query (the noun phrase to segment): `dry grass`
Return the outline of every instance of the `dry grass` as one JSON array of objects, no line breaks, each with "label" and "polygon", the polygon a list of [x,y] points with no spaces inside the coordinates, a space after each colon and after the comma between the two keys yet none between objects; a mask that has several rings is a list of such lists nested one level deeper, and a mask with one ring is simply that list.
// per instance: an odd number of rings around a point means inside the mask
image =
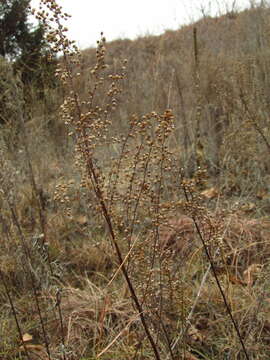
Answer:
[{"label": "dry grass", "polygon": [[[5,84],[9,98],[3,110],[11,121],[2,125],[0,183],[1,194],[0,297],[0,359],[84,360],[105,359],[257,359],[269,359],[270,310],[269,275],[269,237],[268,134],[269,52],[267,40],[269,32],[269,8],[262,6],[231,16],[203,19],[197,23],[158,37],[139,38],[135,41],[121,40],[107,44],[102,35],[96,50],[90,48],[81,54],[67,41],[58,24],[57,5],[51,7],[50,2],[43,0],[55,15],[58,45],[65,56],[59,60],[59,76],[63,82],[59,89],[47,90],[44,102],[33,99],[30,115],[17,110],[23,100],[20,79],[14,79],[8,65],[1,62],[1,67],[7,75]],[[194,25],[197,30],[196,64],[194,60]],[[197,168],[198,158],[202,168]]]}]

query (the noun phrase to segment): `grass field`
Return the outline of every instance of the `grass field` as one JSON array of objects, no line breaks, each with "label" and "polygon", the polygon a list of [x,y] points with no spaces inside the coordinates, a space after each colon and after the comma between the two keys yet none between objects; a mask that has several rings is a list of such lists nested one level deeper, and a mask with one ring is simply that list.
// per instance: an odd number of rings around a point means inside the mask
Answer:
[{"label": "grass field", "polygon": [[44,86],[44,97],[38,96],[35,88],[24,88],[19,77],[14,75],[10,64],[0,58],[1,117],[0,216],[0,358],[10,360],[28,359],[55,360],[137,359],[206,360],[237,359],[268,360],[270,356],[270,251],[269,242],[270,220],[269,170],[270,138],[269,127],[270,13],[266,4],[238,13],[229,13],[218,18],[205,17],[196,23],[162,35],[107,43],[102,33],[96,49],[88,49],[80,53],[65,35],[61,26],[61,11],[55,2],[43,0],[49,14],[40,13],[47,25],[48,38],[58,54],[57,86]]}]

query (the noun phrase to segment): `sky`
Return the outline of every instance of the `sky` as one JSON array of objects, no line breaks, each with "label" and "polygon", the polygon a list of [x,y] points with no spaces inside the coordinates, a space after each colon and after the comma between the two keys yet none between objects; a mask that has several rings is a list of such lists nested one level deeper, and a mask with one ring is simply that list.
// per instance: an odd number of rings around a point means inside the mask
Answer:
[{"label": "sky", "polygon": [[[100,37],[100,33],[103,32],[108,42],[118,38],[127,38],[134,39],[138,37],[151,34],[158,35],[162,33],[166,30],[175,30],[183,25],[196,20],[202,16],[202,8],[205,14],[216,15],[221,14],[227,9],[231,10],[234,5],[237,10],[241,10],[249,6],[250,2],[255,0],[57,0],[58,4],[62,6],[64,11],[73,16],[66,25],[69,29],[69,39],[75,40],[80,49],[95,46],[96,42]],[[38,8],[39,0],[31,0],[32,7]]]}]

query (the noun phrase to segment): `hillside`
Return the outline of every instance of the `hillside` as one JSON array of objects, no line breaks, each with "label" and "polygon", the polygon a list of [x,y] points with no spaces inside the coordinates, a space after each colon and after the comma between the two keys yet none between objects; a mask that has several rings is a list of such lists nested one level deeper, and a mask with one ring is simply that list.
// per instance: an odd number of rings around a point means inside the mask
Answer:
[{"label": "hillside", "polygon": [[[163,35],[142,37],[135,40],[117,40],[107,44],[102,34],[96,49],[87,49],[79,55],[65,38],[60,27],[57,34],[65,56],[59,57],[57,86],[44,85],[42,97],[34,88],[24,88],[19,76],[14,74],[10,63],[0,58],[1,117],[0,218],[0,359],[82,360],[107,359],[168,359],[199,360],[241,359],[268,360],[270,356],[269,343],[270,315],[269,270],[270,192],[269,177],[270,132],[269,122],[270,106],[270,9],[264,5],[237,13],[232,13],[216,18],[206,17],[177,31],[167,31]],[[50,10],[58,14],[57,5]]]},{"label": "hillside", "polygon": [[[175,117],[176,133],[176,142],[190,175],[193,170],[192,150],[193,151],[196,122],[199,121],[200,136],[204,151],[205,162],[210,174],[219,179],[224,190],[235,192],[239,196],[243,191],[249,193],[252,186],[252,192],[263,191],[268,181],[267,174],[268,164],[267,160],[268,146],[263,138],[255,129],[257,125],[268,140],[269,88],[269,78],[268,74],[269,64],[268,54],[269,50],[269,9],[257,8],[233,15],[229,14],[219,18],[205,18],[194,24],[184,27],[177,31],[168,31],[162,36],[140,38],[135,41],[121,40],[107,44],[107,63],[117,71],[121,59],[127,59],[127,74],[121,98],[122,105],[116,116],[120,127],[133,114],[141,115],[153,111],[161,112],[168,108],[172,109]],[[95,49],[83,51],[83,65],[86,69],[95,63]],[[193,28],[197,28],[198,56],[198,68],[195,69]],[[84,89],[84,80],[80,89]],[[198,108],[200,113],[198,120],[197,112]]]}]

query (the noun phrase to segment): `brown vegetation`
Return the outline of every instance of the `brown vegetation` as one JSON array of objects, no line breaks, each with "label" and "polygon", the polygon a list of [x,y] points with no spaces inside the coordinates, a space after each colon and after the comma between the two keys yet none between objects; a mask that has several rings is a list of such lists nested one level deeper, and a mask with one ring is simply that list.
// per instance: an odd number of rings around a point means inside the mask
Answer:
[{"label": "brown vegetation", "polygon": [[[57,73],[61,83],[58,88],[45,88],[45,99],[36,99],[33,90],[32,103],[26,105],[20,78],[13,76],[10,65],[1,60],[0,72],[6,75],[0,86],[5,96],[0,98],[2,115],[9,120],[1,127],[0,200],[1,204],[0,285],[0,359],[78,360],[111,359],[269,359],[270,300],[269,285],[269,148],[269,49],[270,13],[268,7],[262,5],[232,16],[208,17],[174,32],[169,30],[161,36],[151,36],[134,40],[118,40],[107,44],[102,35],[96,49],[89,49],[80,54],[66,38],[59,24],[61,17],[53,1],[42,1],[54,15],[57,27],[55,34],[49,26],[47,31],[56,51],[62,51]],[[51,23],[45,13],[39,15]]]}]

